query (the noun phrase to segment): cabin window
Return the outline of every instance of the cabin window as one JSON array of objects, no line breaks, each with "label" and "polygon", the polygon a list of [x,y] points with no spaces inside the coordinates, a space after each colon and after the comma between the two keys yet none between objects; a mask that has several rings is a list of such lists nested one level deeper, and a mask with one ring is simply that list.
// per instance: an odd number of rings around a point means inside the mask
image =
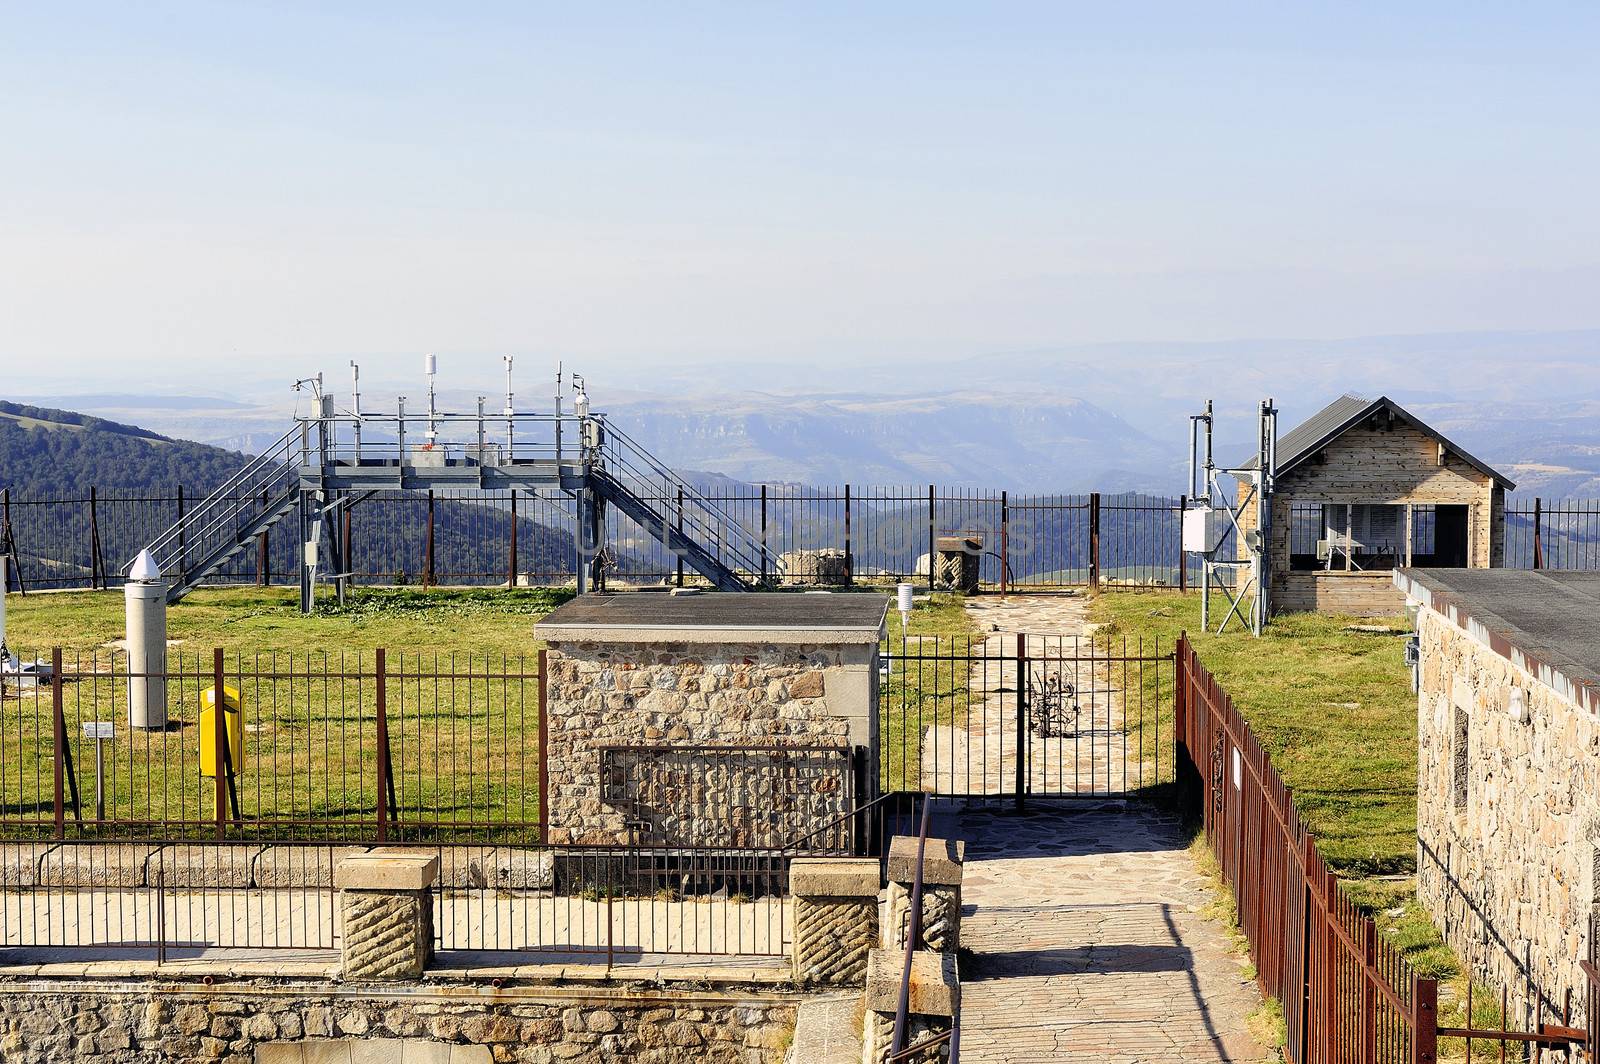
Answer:
[{"label": "cabin window", "polygon": [[1290,505],[1290,569],[1297,571],[1384,571],[1407,565],[1418,567],[1467,567],[1470,507],[1463,505],[1414,504],[1410,505],[1409,534],[1406,504],[1295,502]]}]

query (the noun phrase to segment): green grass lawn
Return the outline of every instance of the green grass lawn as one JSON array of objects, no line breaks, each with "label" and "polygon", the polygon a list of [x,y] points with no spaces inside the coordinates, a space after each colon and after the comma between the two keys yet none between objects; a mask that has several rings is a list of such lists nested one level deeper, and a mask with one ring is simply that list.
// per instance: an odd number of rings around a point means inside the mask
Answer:
[{"label": "green grass lawn", "polygon": [[[952,723],[966,713],[969,687],[969,668],[965,659],[976,629],[959,594],[935,594],[917,599],[908,626],[902,627],[900,615],[891,605],[885,652],[923,654],[931,660],[902,663],[881,686],[880,778],[884,790],[919,790],[921,785],[920,771],[923,736],[929,725]],[[961,660],[941,661],[936,658],[947,655]]]},{"label": "green grass lawn", "polygon": [[[402,822],[451,825],[427,834],[508,837],[537,818],[537,619],[570,595],[541,589],[364,590],[344,610],[326,606],[302,618],[293,589],[202,589],[169,609],[168,730],[129,729],[127,665],[110,644],[123,633],[123,597],[117,593],[66,593],[8,597],[10,645],[29,657],[63,649],[63,709],[84,818],[94,818],[93,743],[79,737],[83,722],[112,721],[117,735],[102,745],[107,819],[126,822],[114,832],[183,833],[177,822],[215,819],[215,779],[201,771],[201,693],[213,685],[214,647],[224,650],[224,683],[241,691],[243,747],[236,782],[240,821],[233,833],[267,838],[322,837],[328,829],[291,823],[304,820],[356,824],[375,819],[378,789],[376,649],[387,653],[386,706],[396,802]],[[36,835],[54,807],[52,712],[48,691],[33,691],[0,703],[0,833]]]},{"label": "green grass lawn", "polygon": [[[201,771],[200,707],[203,691],[212,685],[214,647],[224,650],[224,683],[241,688],[245,747],[237,784],[242,834],[293,838],[326,830],[291,826],[292,820],[371,822],[377,803],[375,650],[387,651],[387,715],[400,819],[454,824],[460,837],[485,838],[483,825],[537,821],[537,620],[571,593],[538,589],[373,589],[360,591],[344,610],[325,604],[311,617],[300,616],[293,588],[200,589],[169,609],[169,730],[137,732],[127,727],[128,677],[112,642],[124,635],[123,596],[113,591],[9,596],[8,640],[24,657],[49,657],[52,646],[64,649],[64,711],[84,815],[93,819],[93,743],[78,737],[85,721],[114,721],[117,737],[104,744],[107,820],[158,820],[145,833],[171,833],[176,822],[215,819],[215,783]],[[48,833],[54,802],[52,711],[48,689],[0,701],[0,836]],[[916,786],[922,726],[949,718],[963,703],[967,670],[946,665],[939,679],[900,698],[884,739],[884,771]],[[898,613],[890,610],[889,640],[965,639],[972,629],[959,596],[920,597],[904,633]]]}]

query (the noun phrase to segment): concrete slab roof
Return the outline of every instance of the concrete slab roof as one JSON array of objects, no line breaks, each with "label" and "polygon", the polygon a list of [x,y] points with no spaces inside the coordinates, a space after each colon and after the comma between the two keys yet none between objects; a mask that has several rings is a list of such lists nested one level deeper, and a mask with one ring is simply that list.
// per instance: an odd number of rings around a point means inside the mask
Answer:
[{"label": "concrete slab roof", "polygon": [[554,641],[599,640],[685,641],[745,640],[793,643],[805,641],[877,643],[882,631],[889,603],[887,595],[859,593],[765,593],[701,592],[679,595],[645,592],[583,595],[556,609],[535,625],[540,637]]},{"label": "concrete slab roof", "polygon": [[1495,569],[1411,569],[1396,570],[1395,581],[1408,598],[1449,618],[1480,641],[1578,703],[1600,712],[1600,573]]}]

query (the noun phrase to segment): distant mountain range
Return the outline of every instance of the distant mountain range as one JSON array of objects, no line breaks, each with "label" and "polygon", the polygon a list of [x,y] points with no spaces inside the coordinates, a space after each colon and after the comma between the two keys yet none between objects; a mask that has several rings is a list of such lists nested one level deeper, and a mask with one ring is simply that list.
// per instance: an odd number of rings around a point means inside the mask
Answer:
[{"label": "distant mountain range", "polygon": [[[1188,417],[1216,398],[1218,456],[1227,462],[1245,459],[1252,448],[1255,403],[1270,394],[1279,403],[1282,432],[1343,392],[1389,395],[1516,480],[1523,494],[1600,497],[1600,329],[1563,332],[1438,334],[1322,340],[1260,339],[1211,343],[1125,343],[1081,344],[910,366],[685,365],[590,374],[597,406],[673,466],[750,482],[829,484],[937,484],[1033,491],[1130,490],[1179,494],[1187,461]],[[226,400],[192,396],[119,394],[48,397],[50,403],[241,451],[258,451],[286,429],[292,401],[286,387],[275,395],[249,391]],[[416,382],[364,380],[365,406],[388,409],[396,391],[417,395]],[[473,368],[485,387],[440,392],[442,406],[470,410],[478,392],[496,394],[491,369]],[[760,391],[740,383],[759,377]]]}]

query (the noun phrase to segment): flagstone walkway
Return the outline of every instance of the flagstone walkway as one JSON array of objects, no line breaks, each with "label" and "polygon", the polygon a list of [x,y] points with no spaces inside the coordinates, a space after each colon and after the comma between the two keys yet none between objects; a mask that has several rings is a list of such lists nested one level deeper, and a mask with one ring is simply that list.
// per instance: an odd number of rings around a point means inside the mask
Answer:
[{"label": "flagstone walkway", "polygon": [[[1212,892],[1187,850],[1187,840],[1176,822],[1137,803],[1108,802],[1097,806],[1081,801],[1032,803],[1032,815],[1016,816],[976,809],[954,814],[942,828],[967,840],[962,940],[975,954],[963,977],[961,1058],[966,1062],[1094,1062],[1098,1064],[1174,1064],[1277,1061],[1278,1056],[1251,1033],[1247,1018],[1262,1002],[1246,972],[1248,959],[1232,950],[1227,930],[1204,912]],[[971,599],[967,609],[992,644],[1025,631],[1068,643],[1087,636],[1088,601],[1067,595]],[[1032,777],[1054,791],[1106,790],[1108,769],[1121,767],[1125,752],[1115,745],[1088,742],[1049,753],[1059,764],[1031,765]],[[1085,672],[1074,677],[1092,733],[1121,730],[1121,683]],[[973,714],[950,738],[979,747],[984,733],[1015,716],[1003,711]],[[1006,778],[1015,766],[992,751],[999,743],[992,735],[983,778]],[[959,772],[927,763],[923,770],[955,790],[973,782]],[[1052,747],[1036,741],[1030,763]],[[989,687],[1014,689],[1014,676]],[[951,758],[946,765],[966,765],[966,758]]]},{"label": "flagstone walkway", "polygon": [[1246,958],[1231,951],[1224,927],[1201,912],[1210,900],[1207,883],[1197,870],[1176,822],[1132,805],[1128,809],[1051,810],[1020,818],[979,811],[958,814],[955,830],[967,841],[962,942],[976,954],[962,983],[962,1058],[964,1062],[1095,1062],[1099,1064],[1160,1064],[1276,1061],[1278,1057],[1250,1033],[1246,1018],[1262,1004],[1254,983],[1246,978]]}]

